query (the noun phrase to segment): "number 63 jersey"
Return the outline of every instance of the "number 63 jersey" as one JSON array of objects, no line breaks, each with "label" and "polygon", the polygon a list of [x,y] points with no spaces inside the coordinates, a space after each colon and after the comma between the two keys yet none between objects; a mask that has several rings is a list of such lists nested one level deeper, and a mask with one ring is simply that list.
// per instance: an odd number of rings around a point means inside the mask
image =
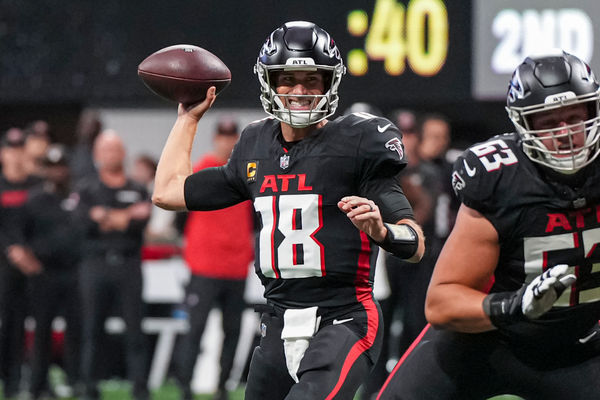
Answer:
[{"label": "number 63 jersey", "polygon": [[583,336],[600,318],[600,218],[600,173],[597,162],[587,167],[580,185],[576,185],[573,176],[569,185],[545,177],[542,167],[535,166],[523,152],[516,133],[493,137],[487,141],[470,147],[455,161],[452,182],[454,190],[465,205],[478,211],[492,223],[499,235],[500,249],[498,264],[495,271],[492,292],[515,291],[548,268],[558,264],[567,264],[571,273],[577,275],[577,281],[556,302],[550,311],[537,320],[516,324],[505,331],[511,338],[527,340],[546,340],[570,342]]},{"label": "number 63 jersey", "polygon": [[[412,218],[412,211],[395,179],[396,174],[405,166],[401,137],[396,127],[387,120],[362,113],[356,113],[330,121],[307,137],[287,148],[282,144],[280,122],[270,118],[252,123],[244,129],[228,163],[222,168],[224,189],[217,189],[213,195],[229,198],[229,204],[248,199],[253,202],[256,218],[255,269],[265,288],[265,297],[274,304],[294,308],[315,306],[330,307],[357,304],[362,296],[371,294],[377,248],[367,236],[355,227],[336,204],[345,196],[357,195],[366,197],[378,203],[385,222],[395,222],[406,217]],[[193,175],[186,182],[186,204],[189,209],[201,209],[205,205],[190,192],[202,191],[202,179]]]}]

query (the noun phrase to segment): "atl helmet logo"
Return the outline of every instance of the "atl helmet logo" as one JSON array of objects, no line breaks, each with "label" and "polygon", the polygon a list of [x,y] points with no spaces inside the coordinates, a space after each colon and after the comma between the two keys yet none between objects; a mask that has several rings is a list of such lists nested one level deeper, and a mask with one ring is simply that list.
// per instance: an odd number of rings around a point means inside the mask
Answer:
[{"label": "atl helmet logo", "polygon": [[400,159],[404,158],[403,157],[403,150],[402,143],[399,138],[394,138],[389,140],[389,141],[385,143],[385,147],[391,151],[396,151],[398,154]]},{"label": "atl helmet logo", "polygon": [[565,91],[567,92],[563,92],[550,95],[546,97],[544,103],[547,104],[559,103],[570,99],[574,99],[577,97],[575,93],[571,91]]},{"label": "atl helmet logo", "polygon": [[286,65],[315,65],[315,62],[312,58],[308,57],[291,57],[286,60]]}]

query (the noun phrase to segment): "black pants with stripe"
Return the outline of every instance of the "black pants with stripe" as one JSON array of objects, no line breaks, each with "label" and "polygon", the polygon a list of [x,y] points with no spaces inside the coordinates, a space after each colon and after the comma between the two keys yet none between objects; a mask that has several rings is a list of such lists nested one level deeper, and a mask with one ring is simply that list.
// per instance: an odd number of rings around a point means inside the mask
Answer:
[{"label": "black pants with stripe", "polygon": [[261,340],[252,357],[245,396],[245,400],[254,400],[343,399],[352,400],[358,388],[368,376],[379,355],[382,342],[382,320],[379,306],[372,298],[362,304],[342,310],[319,310],[318,314],[321,318],[319,329],[312,339],[300,363],[297,375],[300,381],[296,384],[287,370],[281,333],[283,326],[283,310],[275,308],[273,312],[263,312],[261,319]]},{"label": "black pants with stripe", "polygon": [[503,394],[517,395],[527,400],[599,399],[600,365],[600,335],[596,334],[594,338],[585,344],[579,344],[566,348],[552,349],[542,344],[537,348],[511,346],[502,339],[497,331],[475,334],[467,334],[435,329],[428,325],[397,365],[380,391],[378,400],[403,400],[484,399]]}]

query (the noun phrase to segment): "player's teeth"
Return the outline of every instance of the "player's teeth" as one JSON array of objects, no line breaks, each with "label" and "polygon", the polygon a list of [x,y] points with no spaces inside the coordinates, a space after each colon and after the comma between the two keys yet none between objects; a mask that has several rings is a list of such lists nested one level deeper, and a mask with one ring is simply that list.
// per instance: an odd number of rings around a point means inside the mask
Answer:
[{"label": "player's teeth", "polygon": [[310,101],[297,101],[291,100],[290,103],[291,105],[298,106],[305,106],[310,104]]}]

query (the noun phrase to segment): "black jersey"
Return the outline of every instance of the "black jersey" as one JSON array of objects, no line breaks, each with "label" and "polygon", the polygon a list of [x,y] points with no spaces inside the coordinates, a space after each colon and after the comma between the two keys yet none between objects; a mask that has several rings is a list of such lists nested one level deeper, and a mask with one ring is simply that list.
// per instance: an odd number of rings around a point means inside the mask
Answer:
[{"label": "black jersey", "polygon": [[54,269],[64,270],[73,269],[77,267],[81,254],[82,237],[82,228],[75,217],[74,213],[79,201],[79,196],[75,193],[59,193],[49,184],[44,184],[31,191],[29,198],[25,204],[23,212],[23,234],[27,244],[34,252],[36,256],[42,263],[45,270]]},{"label": "black jersey", "polygon": [[[4,249],[11,244],[23,242],[22,232],[21,228],[23,221],[23,208],[28,199],[30,189],[42,183],[39,178],[31,176],[20,182],[14,182],[8,181],[5,177],[0,175],[0,246]],[[7,262],[3,251],[0,257],[0,265]]]},{"label": "black jersey", "polygon": [[83,248],[83,256],[92,256],[105,253],[110,250],[132,256],[139,256],[141,247],[143,243],[143,231],[149,219],[132,219],[126,230],[122,231],[115,230],[106,232],[100,230],[98,224],[90,218],[89,212],[92,207],[97,206],[113,209],[124,209],[137,203],[150,201],[147,190],[141,185],[129,180],[121,187],[109,187],[97,179],[90,179],[78,189],[79,204],[76,210],[77,217],[82,226],[85,238]]},{"label": "black jersey", "polygon": [[577,276],[577,282],[559,298],[552,309],[538,320],[517,324],[507,330],[511,337],[539,339],[549,335],[569,341],[581,336],[600,319],[600,208],[600,169],[596,163],[586,168],[587,178],[579,188],[553,181],[545,177],[541,168],[532,163],[522,150],[516,133],[493,137],[489,141],[471,146],[455,163],[452,178],[453,186],[462,203],[480,212],[493,224],[499,235],[500,253],[491,291],[496,292],[516,290],[548,268],[558,264],[569,264],[571,272]]},{"label": "black jersey", "polygon": [[[412,217],[412,211],[394,177],[405,165],[401,136],[395,126],[386,119],[359,113],[338,118],[287,149],[282,144],[280,122],[270,118],[252,123],[243,131],[228,163],[223,169],[225,189],[218,191],[231,200],[222,199],[224,204],[248,199],[252,200],[257,217],[255,250],[256,258],[255,263],[256,271],[265,287],[265,297],[272,302],[286,307],[335,306],[357,303],[361,295],[371,293],[375,262],[377,254],[370,239],[355,227],[336,204],[345,196],[358,195],[373,199],[379,206],[385,222],[395,222],[406,217]],[[204,209],[206,202],[200,192],[205,185],[201,174],[188,177],[185,192],[187,209]]]}]

